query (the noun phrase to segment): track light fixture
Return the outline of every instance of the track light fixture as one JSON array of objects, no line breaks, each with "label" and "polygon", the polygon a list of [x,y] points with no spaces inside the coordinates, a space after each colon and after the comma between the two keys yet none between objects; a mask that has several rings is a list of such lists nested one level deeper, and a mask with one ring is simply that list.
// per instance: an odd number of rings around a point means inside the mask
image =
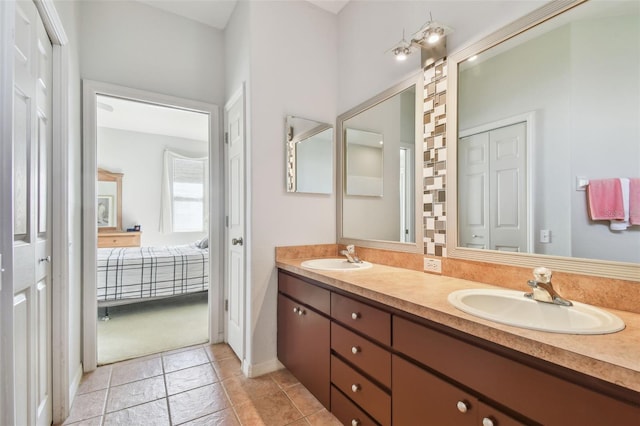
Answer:
[{"label": "track light fixture", "polygon": [[437,43],[445,36],[452,32],[451,28],[432,19],[431,12],[430,14],[430,20],[425,23],[418,31],[414,33],[410,41],[405,40],[404,29],[402,39],[393,47],[390,50],[399,61],[405,60],[413,51],[418,49],[422,45],[428,44],[432,45]]}]

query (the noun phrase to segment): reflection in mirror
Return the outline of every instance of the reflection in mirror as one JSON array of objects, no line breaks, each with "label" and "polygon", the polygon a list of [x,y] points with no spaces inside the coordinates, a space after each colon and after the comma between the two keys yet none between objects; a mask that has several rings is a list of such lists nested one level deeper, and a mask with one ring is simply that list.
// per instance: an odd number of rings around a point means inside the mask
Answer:
[{"label": "reflection in mirror", "polygon": [[374,196],[383,197],[383,134],[348,128],[345,131],[346,180],[346,186],[345,190],[347,195]]},{"label": "reflection in mirror", "polygon": [[119,231],[122,227],[122,182],[123,174],[110,172],[101,168],[98,169],[97,186],[97,222],[98,232],[111,231]]},{"label": "reflection in mirror", "polygon": [[421,148],[422,92],[420,75],[389,90],[340,116],[338,120],[339,171],[338,224],[338,242],[343,243],[353,243],[365,246],[415,252],[422,252],[422,231],[420,211],[416,210],[416,202],[421,192],[421,180],[416,171],[422,172],[422,168],[415,165],[422,161]]},{"label": "reflection in mirror", "polygon": [[[458,79],[449,86],[449,99],[457,100],[457,108],[448,115],[449,128],[459,132],[449,140],[458,140],[457,150],[449,149],[449,166],[457,166],[457,210],[449,208],[449,225],[457,224],[457,229],[447,231],[458,243],[449,256],[470,258],[482,256],[467,248],[523,252],[575,258],[634,263],[640,263],[640,227],[635,226],[623,231],[611,231],[608,222],[590,220],[587,208],[587,192],[576,184],[578,179],[631,178],[640,176],[640,96],[640,36],[639,3],[635,1],[612,1],[591,0],[568,9],[566,4],[550,4],[544,11],[558,15],[546,21],[539,10],[517,22],[525,29],[532,24],[538,24],[512,38],[514,25],[450,57],[450,67],[457,71]],[[493,252],[491,260],[511,258]],[[576,271],[582,273],[584,263],[577,262]],[[531,259],[537,263],[551,261],[544,259]],[[496,45],[494,40],[507,40]],[[516,262],[526,260],[521,255]]]},{"label": "reflection in mirror", "polygon": [[333,129],[331,125],[293,116],[286,116],[286,139],[287,163],[286,180],[287,192],[293,192],[327,194],[331,194],[333,186]]}]

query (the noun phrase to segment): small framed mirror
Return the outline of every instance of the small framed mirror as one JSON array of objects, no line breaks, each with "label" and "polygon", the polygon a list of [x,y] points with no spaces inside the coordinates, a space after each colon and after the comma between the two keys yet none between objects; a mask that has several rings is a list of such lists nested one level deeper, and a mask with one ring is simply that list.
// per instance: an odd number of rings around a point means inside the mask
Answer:
[{"label": "small framed mirror", "polygon": [[98,169],[97,188],[97,205],[96,207],[98,232],[115,231],[121,230],[122,226],[122,173],[115,173],[102,169]]},{"label": "small framed mirror", "polygon": [[329,124],[294,116],[287,116],[285,121],[286,165],[286,186],[287,192],[311,193],[320,194],[331,194],[333,186],[333,127]]}]

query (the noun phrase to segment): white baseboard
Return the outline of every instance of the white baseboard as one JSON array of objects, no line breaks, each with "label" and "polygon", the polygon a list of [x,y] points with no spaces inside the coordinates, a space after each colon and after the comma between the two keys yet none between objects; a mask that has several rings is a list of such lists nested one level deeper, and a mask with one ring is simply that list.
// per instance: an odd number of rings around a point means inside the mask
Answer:
[{"label": "white baseboard", "polygon": [[76,370],[72,381],[69,387],[69,409],[73,402],[83,376],[83,366],[81,362]]},{"label": "white baseboard", "polygon": [[252,378],[264,375],[278,370],[284,368],[277,358],[257,364],[250,365],[246,363],[246,360],[243,360],[242,365],[242,371],[245,376],[249,378]]}]

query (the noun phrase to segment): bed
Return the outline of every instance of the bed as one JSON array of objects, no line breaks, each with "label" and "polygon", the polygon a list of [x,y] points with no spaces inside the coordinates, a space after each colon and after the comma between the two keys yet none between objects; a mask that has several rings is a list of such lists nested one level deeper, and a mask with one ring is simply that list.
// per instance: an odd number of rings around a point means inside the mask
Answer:
[{"label": "bed", "polygon": [[145,300],[169,297],[204,291],[208,290],[209,283],[208,274],[208,248],[200,248],[200,244],[194,243],[187,245],[156,247],[99,248],[97,255],[97,298],[99,307],[105,307],[140,302]]}]

